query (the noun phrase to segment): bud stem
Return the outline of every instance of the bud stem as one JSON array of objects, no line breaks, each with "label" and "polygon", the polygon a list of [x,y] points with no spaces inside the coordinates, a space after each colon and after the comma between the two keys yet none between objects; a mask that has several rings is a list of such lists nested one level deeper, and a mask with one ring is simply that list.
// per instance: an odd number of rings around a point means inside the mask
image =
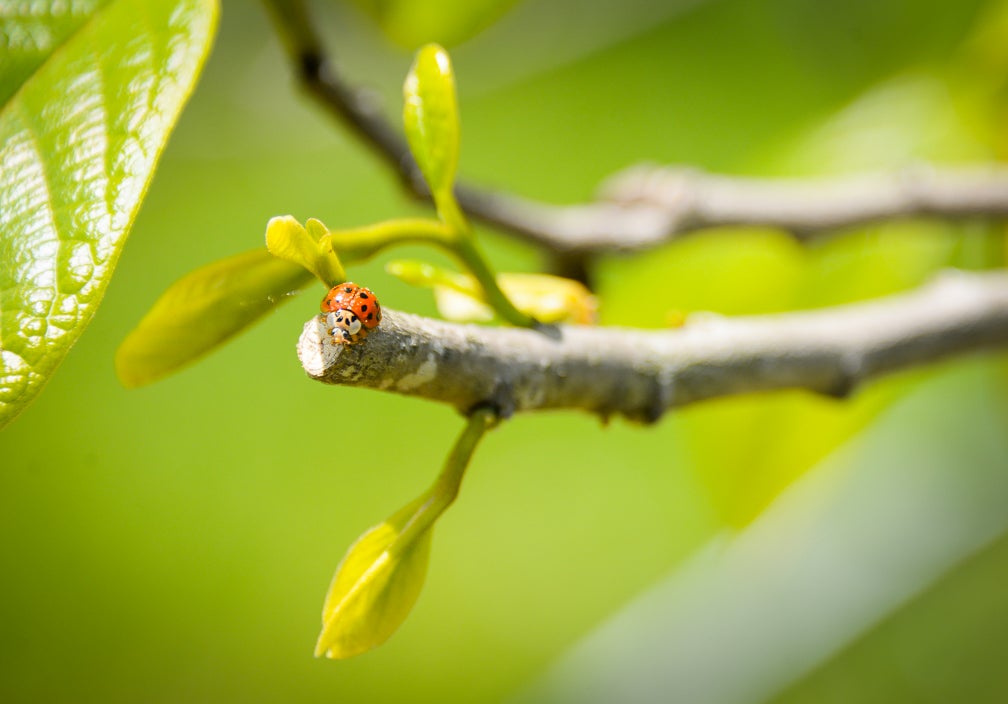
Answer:
[{"label": "bud stem", "polygon": [[464,475],[475,449],[485,433],[499,421],[496,411],[484,407],[476,410],[469,416],[467,424],[447,458],[442,472],[425,495],[426,499],[406,524],[396,540],[389,548],[389,552],[393,554],[407,546],[424,531],[429,529],[437,519],[456,499]]}]

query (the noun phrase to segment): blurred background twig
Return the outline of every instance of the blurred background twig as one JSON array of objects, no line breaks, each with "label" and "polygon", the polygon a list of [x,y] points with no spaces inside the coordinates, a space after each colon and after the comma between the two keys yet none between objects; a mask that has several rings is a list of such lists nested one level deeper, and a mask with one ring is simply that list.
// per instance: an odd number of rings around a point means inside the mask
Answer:
[{"label": "blurred background twig", "polygon": [[[918,164],[887,174],[825,179],[768,180],[708,174],[698,169],[637,166],[615,175],[601,188],[602,202],[572,205],[550,205],[501,190],[489,190],[467,183],[456,184],[456,197],[464,212],[486,223],[500,226],[525,240],[547,248],[558,256],[556,268],[586,280],[584,257],[604,252],[626,252],[653,247],[684,233],[721,226],[764,226],[781,228],[803,240],[838,229],[884,220],[920,216],[954,219],[1008,217],[1008,169],[993,164],[954,169]],[[297,76],[311,96],[352,130],[396,171],[405,185],[420,197],[430,195],[403,136],[385,116],[373,97],[358,87],[336,67],[301,4],[268,1]]]}]

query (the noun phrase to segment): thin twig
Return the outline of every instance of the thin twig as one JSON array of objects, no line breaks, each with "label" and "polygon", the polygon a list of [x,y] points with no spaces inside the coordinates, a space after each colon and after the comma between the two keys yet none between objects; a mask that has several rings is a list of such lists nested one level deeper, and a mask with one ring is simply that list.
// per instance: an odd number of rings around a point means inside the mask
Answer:
[{"label": "thin twig", "polygon": [[333,343],[320,316],[307,322],[298,345],[298,354],[308,375],[325,383],[376,388],[446,403],[463,411],[489,403],[505,416],[515,412],[548,409],[579,409],[603,415],[620,414],[636,420],[654,421],[668,409],[714,397],[796,387],[841,398],[864,381],[889,372],[987,348],[1008,346],[1008,275],[1001,273],[970,274],[951,272],[915,291],[874,301],[812,311],[752,317],[726,318],[711,316],[690,319],[684,328],[663,331],[578,327],[546,327],[536,330],[459,325],[388,310],[380,326],[361,344],[346,347]]},{"label": "thin twig", "polygon": [[[596,253],[643,250],[703,228],[732,225],[755,225],[781,228],[802,239],[854,225],[897,218],[929,216],[951,219],[1008,217],[1008,169],[997,164],[956,170],[919,165],[892,173],[819,180],[775,180],[716,175],[689,168],[638,166],[618,174],[603,186],[601,201],[572,205],[553,205],[460,182],[455,193],[461,208],[471,217],[507,230],[566,259],[565,265],[584,270],[583,256]],[[422,198],[430,195],[401,132],[385,119],[379,106],[338,72],[305,19],[297,24],[277,12],[299,79],[318,103],[348,126],[394,168],[407,189]]]}]

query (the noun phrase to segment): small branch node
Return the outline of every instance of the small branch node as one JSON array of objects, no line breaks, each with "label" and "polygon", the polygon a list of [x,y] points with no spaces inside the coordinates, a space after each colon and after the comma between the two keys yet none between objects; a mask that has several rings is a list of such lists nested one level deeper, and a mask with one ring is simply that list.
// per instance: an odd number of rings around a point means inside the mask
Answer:
[{"label": "small branch node", "polygon": [[299,74],[303,81],[310,84],[318,82],[324,61],[324,57],[314,50],[305,50],[299,54],[298,58]]}]

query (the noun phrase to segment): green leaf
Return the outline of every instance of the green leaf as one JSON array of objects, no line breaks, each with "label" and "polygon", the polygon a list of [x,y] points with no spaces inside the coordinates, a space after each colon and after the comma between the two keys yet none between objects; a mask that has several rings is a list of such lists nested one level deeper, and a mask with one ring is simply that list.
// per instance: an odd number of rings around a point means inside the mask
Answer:
[{"label": "green leaf", "polygon": [[331,246],[331,235],[325,225],[314,219],[309,219],[306,224],[307,228],[290,215],[271,218],[267,226],[266,244],[269,251],[273,256],[304,268],[313,274],[329,288],[346,280],[345,272],[341,263]]},{"label": "green leaf", "polygon": [[117,374],[125,386],[134,387],[149,383],[195,360],[238,333],[290,297],[291,293],[310,281],[310,273],[302,268],[276,258],[260,248],[207,265],[185,276],[167,289],[118,349],[115,362]]},{"label": "green leaf", "polygon": [[323,606],[323,627],[314,654],[335,659],[343,659],[367,652],[387,640],[406,618],[417,600],[425,579],[429,556],[433,522],[423,530],[404,533],[404,529],[422,512],[429,499],[425,493],[383,522],[364,533],[350,548],[337,570]]},{"label": "green leaf", "polygon": [[71,4],[66,2],[5,3],[0,14],[0,34],[3,50],[0,54],[0,105],[6,104],[11,97],[51,54],[85,23],[102,6],[109,0],[82,0]]},{"label": "green leaf", "polygon": [[[754,522],[742,531],[725,530],[690,560],[592,632],[563,659],[529,696],[512,698],[521,702],[566,702],[651,701],[647,693],[661,692],[663,702],[770,702],[791,688],[785,702],[915,702],[922,691],[941,692],[932,702],[1004,702],[1003,658],[993,656],[985,637],[1005,624],[1003,582],[993,582],[974,592],[996,608],[978,614],[982,606],[952,598],[945,614],[935,614],[934,603],[914,604],[923,591],[941,587],[941,579],[994,541],[1008,540],[1008,479],[1004,459],[1008,454],[1008,398],[1002,393],[1006,380],[1003,360],[979,358],[942,367],[879,417],[878,421],[794,483]],[[894,639],[878,638],[871,628],[907,611],[916,611],[917,628]],[[986,673],[997,673],[1000,689],[968,680],[987,666]],[[875,656],[859,660],[844,655],[844,648],[875,650]],[[981,628],[966,640],[955,640],[970,619]],[[957,682],[961,693],[931,687]],[[975,656],[991,658],[989,662],[966,665]]]},{"label": "green leaf", "polygon": [[455,45],[480,32],[511,8],[518,0],[428,0],[424,2],[413,0],[352,0],[355,4],[377,20],[384,33],[400,46],[410,49],[424,42],[435,41],[448,45]]},{"label": "green leaf", "polygon": [[418,597],[426,575],[433,525],[457,497],[462,480],[476,447],[485,433],[499,422],[494,409],[481,408],[472,412],[464,429],[447,457],[442,472],[427,491],[381,524],[366,531],[349,550],[337,570],[323,607],[323,628],[314,653],[341,660],[363,653],[386,641],[407,617]]},{"label": "green leaf", "polygon": [[457,167],[459,148],[459,120],[454,76],[449,56],[443,48],[435,44],[429,44],[419,50],[404,85],[404,126],[411,150],[439,207],[445,198],[450,198]]},{"label": "green leaf", "polygon": [[168,135],[193,87],[210,46],[217,19],[217,4],[209,0],[115,0],[106,3],[20,2],[0,26],[5,55],[0,110],[0,426],[8,422],[36,396],[91,319],[103,295]]},{"label": "green leaf", "polygon": [[393,260],[386,263],[385,270],[390,274],[408,284],[417,287],[434,289],[438,287],[449,288],[454,291],[482,301],[482,291],[474,277],[456,272],[421,261],[411,260]]}]

